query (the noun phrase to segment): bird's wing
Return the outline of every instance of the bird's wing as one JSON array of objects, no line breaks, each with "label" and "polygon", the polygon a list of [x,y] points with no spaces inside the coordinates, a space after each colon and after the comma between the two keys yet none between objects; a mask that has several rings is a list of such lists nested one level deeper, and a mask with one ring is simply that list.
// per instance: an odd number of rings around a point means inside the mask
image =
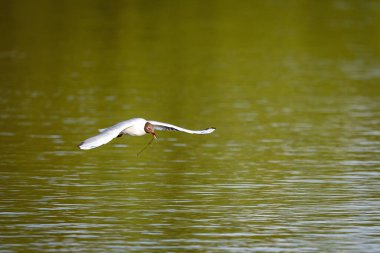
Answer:
[{"label": "bird's wing", "polygon": [[85,150],[96,148],[109,142],[113,139],[115,138],[125,129],[132,126],[134,124],[133,120],[127,120],[105,129],[100,129],[103,130],[99,134],[85,140],[78,145],[79,148]]},{"label": "bird's wing", "polygon": [[212,127],[202,130],[191,130],[179,127],[171,124],[148,120],[154,127],[155,130],[172,131],[176,131],[185,132],[191,134],[209,134],[211,133],[216,129]]}]

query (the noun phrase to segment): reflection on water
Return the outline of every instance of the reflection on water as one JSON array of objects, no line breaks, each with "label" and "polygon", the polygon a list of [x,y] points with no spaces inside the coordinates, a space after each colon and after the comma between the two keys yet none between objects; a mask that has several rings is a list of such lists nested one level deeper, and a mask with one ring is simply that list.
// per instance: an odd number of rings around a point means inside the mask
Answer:
[{"label": "reflection on water", "polygon": [[[41,252],[367,252],[378,252],[380,202],[378,197],[380,132],[379,63],[377,29],[380,6],[374,2],[334,1],[330,2],[245,2],[232,6],[226,1],[160,3],[126,1],[62,3],[50,2],[4,1],[0,5],[2,39],[0,43],[0,118],[0,252],[36,251]],[[138,157],[137,153],[149,140],[150,136],[118,138],[104,147],[84,152],[75,148],[79,142],[111,124],[136,116],[167,122],[195,129],[214,126],[218,129],[209,136],[196,136],[170,132],[159,132],[159,139]],[[29,13],[39,13],[31,21]]]}]

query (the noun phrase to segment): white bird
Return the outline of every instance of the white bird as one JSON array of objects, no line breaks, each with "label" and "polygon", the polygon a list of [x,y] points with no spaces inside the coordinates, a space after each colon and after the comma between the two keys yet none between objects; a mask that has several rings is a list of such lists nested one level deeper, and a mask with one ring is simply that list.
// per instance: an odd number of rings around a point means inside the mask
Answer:
[{"label": "white bird", "polygon": [[99,134],[85,140],[78,145],[79,149],[86,150],[96,148],[109,142],[116,137],[120,137],[124,135],[137,136],[141,136],[147,134],[151,134],[156,140],[157,136],[154,130],[178,131],[187,133],[192,134],[209,134],[213,132],[216,128],[209,128],[202,130],[190,130],[166,123],[156,121],[146,120],[142,118],[133,118],[128,120],[120,122],[110,127],[103,129],[99,129],[100,133]]}]

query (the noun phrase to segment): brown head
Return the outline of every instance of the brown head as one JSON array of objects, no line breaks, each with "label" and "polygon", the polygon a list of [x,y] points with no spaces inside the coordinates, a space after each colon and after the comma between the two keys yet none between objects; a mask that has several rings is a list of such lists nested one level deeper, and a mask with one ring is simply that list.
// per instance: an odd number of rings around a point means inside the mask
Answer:
[{"label": "brown head", "polygon": [[156,140],[157,138],[157,136],[155,132],[154,133],[154,128],[152,124],[148,122],[147,122],[144,127],[144,131],[149,134],[151,134]]}]

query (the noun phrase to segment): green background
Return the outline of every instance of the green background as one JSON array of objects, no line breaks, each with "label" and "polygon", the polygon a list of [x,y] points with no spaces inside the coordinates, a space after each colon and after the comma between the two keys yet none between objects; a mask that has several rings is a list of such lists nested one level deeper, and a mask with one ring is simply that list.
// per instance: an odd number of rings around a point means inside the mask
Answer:
[{"label": "green background", "polygon": [[[380,5],[379,1],[175,1],[41,1],[2,0],[0,6],[0,252],[349,252],[375,252],[379,249],[380,109]],[[149,136],[119,138],[100,148],[81,152],[75,145],[104,128],[134,116],[171,123],[191,129],[217,128],[212,135],[196,136],[173,132],[159,132],[159,139],[140,156],[135,155],[150,140]]]}]

